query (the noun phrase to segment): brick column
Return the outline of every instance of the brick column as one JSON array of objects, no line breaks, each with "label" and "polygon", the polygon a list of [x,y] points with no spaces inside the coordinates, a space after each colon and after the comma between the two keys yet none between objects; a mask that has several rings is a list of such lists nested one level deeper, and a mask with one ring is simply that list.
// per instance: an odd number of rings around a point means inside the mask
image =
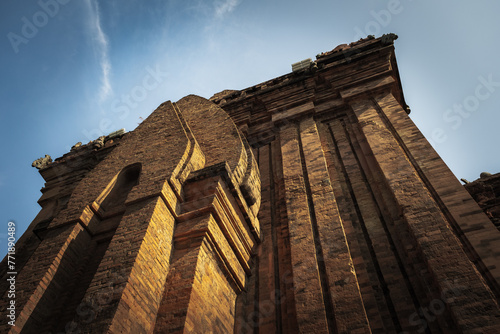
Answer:
[{"label": "brick column", "polygon": [[[479,330],[492,333],[499,330],[497,320],[500,315],[500,310],[491,292],[472,263],[468,260],[459,243],[455,237],[436,202],[432,199],[427,188],[410,162],[406,153],[400,145],[383,117],[383,113],[390,113],[391,106],[375,103],[384,99],[390,92],[373,97],[358,98],[349,102],[356,116],[363,134],[384,177],[386,184],[391,191],[411,234],[415,240],[419,251],[426,262],[429,270],[434,278],[440,292],[445,293],[447,282],[452,282],[455,286],[460,287],[460,294],[455,298],[448,299],[447,304],[458,327],[464,331]],[[477,303],[482,303],[482,308],[477,307]],[[487,308],[488,312],[483,311]]]},{"label": "brick column", "polygon": [[242,214],[242,209],[230,191],[231,181],[224,163],[196,172],[194,177],[187,180],[185,188],[186,201],[182,206],[182,213],[178,218],[178,224],[174,237],[174,249],[171,268],[165,283],[165,290],[154,329],[154,333],[182,333],[186,331],[200,333],[228,333],[234,330],[236,297],[245,288],[246,275],[250,274],[250,258],[256,241],[250,228],[251,222]]},{"label": "brick column", "polygon": [[298,332],[328,333],[327,316],[323,299],[323,293],[320,278],[315,243],[311,223],[299,146],[298,130],[296,124],[288,124],[280,129],[280,137],[283,160],[283,175],[286,192],[286,204],[290,237],[290,248],[292,268],[292,277],[298,327]]},{"label": "brick column", "polygon": [[313,209],[314,210],[319,240],[321,247],[327,280],[332,300],[336,326],[339,333],[355,331],[359,333],[366,333],[370,332],[366,315],[360,293],[352,259],[349,250],[342,221],[339,214],[328,171],[316,124],[311,116],[300,123],[300,130],[301,144],[304,155],[304,161],[308,177]]},{"label": "brick column", "polygon": [[110,244],[95,276],[82,301],[80,309],[84,312],[83,316],[77,311],[77,315],[73,319],[74,328],[81,328],[84,333],[98,333],[102,332],[117,333],[144,333],[153,331],[156,316],[164,288],[164,283],[170,268],[170,261],[173,243],[174,219],[162,198],[156,197],[131,205],[126,212]]},{"label": "brick column", "polygon": [[394,133],[400,140],[409,154],[416,169],[440,207],[446,217],[452,224],[464,243],[469,256],[476,264],[479,270],[489,282],[490,286],[496,291],[497,296],[500,295],[500,255],[500,231],[492,224],[490,219],[486,216],[439,156],[398,103],[392,94],[382,94],[375,97],[377,103],[391,124],[398,124],[394,128]]},{"label": "brick column", "polygon": [[286,193],[286,204],[289,221],[291,256],[293,275],[294,294],[299,332],[332,332],[358,331],[363,334],[370,332],[351,258],[333,192],[315,121],[310,117],[297,124],[287,124],[280,130],[280,138],[283,157],[283,171]]},{"label": "brick column", "polygon": [[[33,333],[44,324],[37,319],[42,319],[51,314],[53,304],[57,301],[54,297],[64,292],[64,288],[72,278],[73,272],[80,268],[79,259],[84,257],[86,252],[93,248],[90,242],[90,235],[78,224],[71,224],[48,231],[44,240],[16,278],[17,291],[16,296],[16,309],[18,314],[15,326],[9,326],[4,318],[0,326],[0,333],[20,333],[23,329]],[[0,302],[1,310],[6,310],[8,300],[6,292]]]}]

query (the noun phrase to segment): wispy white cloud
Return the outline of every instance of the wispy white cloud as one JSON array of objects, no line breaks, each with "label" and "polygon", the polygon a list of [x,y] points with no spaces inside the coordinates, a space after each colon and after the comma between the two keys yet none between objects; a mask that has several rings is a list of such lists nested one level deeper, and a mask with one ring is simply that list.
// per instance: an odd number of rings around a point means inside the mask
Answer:
[{"label": "wispy white cloud", "polygon": [[100,102],[104,101],[112,92],[112,87],[110,82],[111,64],[109,60],[109,43],[107,37],[102,29],[99,7],[97,0],[85,0],[86,3],[89,9],[89,26],[91,30],[90,32],[94,41],[94,46],[98,54],[101,71],[101,84],[99,94]]},{"label": "wispy white cloud", "polygon": [[215,14],[216,18],[221,18],[226,14],[232,12],[240,2],[240,0],[225,0],[221,1],[217,1],[215,4]]}]

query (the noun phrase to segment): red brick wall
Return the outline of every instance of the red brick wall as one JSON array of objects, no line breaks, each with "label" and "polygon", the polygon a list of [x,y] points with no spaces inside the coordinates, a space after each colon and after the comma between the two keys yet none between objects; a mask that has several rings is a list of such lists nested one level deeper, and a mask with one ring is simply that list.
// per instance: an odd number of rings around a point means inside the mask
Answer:
[{"label": "red brick wall", "polygon": [[[238,92],[216,96],[212,99],[224,108],[240,127],[257,153],[263,185],[262,207],[259,217],[262,225],[263,239],[257,251],[255,278],[251,278],[247,292],[239,298],[237,308],[241,315],[237,331],[247,333],[255,328],[259,331],[304,332],[360,332],[387,333],[416,332],[494,332],[500,330],[498,299],[500,235],[411,121],[402,93],[392,45],[375,39],[351,44],[349,54],[339,49],[321,56],[310,70],[288,74]],[[276,289],[284,298],[278,303],[268,292]]]}]

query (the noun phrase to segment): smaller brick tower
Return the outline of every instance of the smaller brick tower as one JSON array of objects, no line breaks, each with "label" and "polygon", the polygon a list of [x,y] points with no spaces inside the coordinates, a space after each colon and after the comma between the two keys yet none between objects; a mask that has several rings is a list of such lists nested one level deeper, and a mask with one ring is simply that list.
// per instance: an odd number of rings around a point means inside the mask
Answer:
[{"label": "smaller brick tower", "polygon": [[482,172],[480,178],[472,182],[466,182],[465,187],[467,190],[476,201],[486,214],[492,221],[496,227],[500,230],[500,173],[492,175],[486,172]]},{"label": "smaller brick tower", "polygon": [[[16,306],[19,313],[14,327],[1,322],[0,333],[41,333],[68,332],[91,333],[151,333],[180,332],[196,328],[221,333],[233,331],[236,296],[244,289],[253,248],[260,237],[260,226],[256,217],[260,203],[260,181],[258,169],[249,146],[227,114],[211,102],[195,96],[189,96],[176,103],[165,102],[135,130],[118,138],[103,138],[79,147],[40,170],[46,182],[40,202],[42,209],[17,245],[19,251]],[[7,298],[3,298],[1,308],[5,310]],[[6,291],[5,280],[2,280],[2,293]]]}]

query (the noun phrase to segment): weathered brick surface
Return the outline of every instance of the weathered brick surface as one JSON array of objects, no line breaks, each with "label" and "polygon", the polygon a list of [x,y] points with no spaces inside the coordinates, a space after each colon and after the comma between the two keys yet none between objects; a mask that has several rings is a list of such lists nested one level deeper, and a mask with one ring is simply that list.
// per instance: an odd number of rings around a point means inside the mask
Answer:
[{"label": "weathered brick surface", "polygon": [[[182,238],[175,242],[175,254],[172,260],[172,269],[165,284],[166,288],[162,304],[159,311],[154,332],[161,333],[194,332],[198,333],[213,332],[232,332],[234,322],[236,291],[229,279],[223,262],[219,257],[213,239],[202,233],[197,235],[193,234],[188,238]],[[210,216],[198,219],[196,223],[207,223],[214,218]],[[195,222],[183,222],[182,224],[195,223]]]},{"label": "weathered brick surface", "polygon": [[[158,312],[171,267],[174,273],[181,271],[187,280],[193,282],[192,293],[181,297],[188,300],[187,316],[181,326],[186,330],[203,332],[210,328],[215,332],[226,332],[233,328],[236,296],[245,287],[246,275],[250,274],[250,259],[255,244],[260,239],[260,227],[256,215],[260,202],[260,178],[251,150],[225,112],[206,100],[191,96],[176,104],[165,102],[135,130],[119,141],[119,145],[94,148],[91,143],[42,171],[49,184],[41,200],[45,205],[29,233],[35,231],[41,241],[23,248],[27,262],[17,279],[19,292],[17,303],[20,313],[12,332],[27,332],[76,331],[84,333],[113,332],[150,333],[154,331]],[[199,233],[205,236],[201,240],[193,263],[180,264],[170,259],[177,248],[181,255],[186,233],[196,239]],[[189,127],[197,122],[192,113],[208,113],[212,116],[207,121],[220,128],[216,133],[225,141],[224,145],[210,146],[212,132],[197,127],[195,135]],[[91,158],[93,152],[102,152],[88,173],[84,162],[65,168],[73,155]],[[187,232],[185,227],[197,217],[212,212],[204,228],[195,226]],[[207,312],[218,307],[221,312],[210,312],[217,317],[209,317]],[[65,169],[63,174],[57,175],[58,165]],[[212,165],[201,171],[207,159]],[[181,223],[174,237],[175,223]],[[57,201],[63,197],[67,198],[60,206]],[[189,266],[197,269],[189,274]],[[193,176],[185,187],[189,174]],[[203,149],[198,145],[198,137]]]},{"label": "weathered brick surface", "polygon": [[[174,226],[174,219],[160,198],[148,200],[145,204],[136,204],[125,215],[110,245],[97,274],[88,292],[88,299],[94,299],[94,293],[100,294],[110,282],[104,278],[113,272],[124,278],[116,278],[122,282],[113,283],[113,297],[109,304],[113,305],[116,297],[118,304],[109,329],[113,332],[126,332],[147,333],[152,331],[165,281],[169,269],[172,246],[171,242]],[[89,333],[96,332],[93,328],[100,321],[99,314],[89,329]],[[106,306],[102,304],[99,313],[105,313]]]},{"label": "weathered brick surface", "polygon": [[[357,156],[372,190],[376,202],[381,214],[381,218],[385,223],[386,233],[388,240],[392,240],[391,250],[397,261],[391,265],[397,265],[404,279],[405,284],[411,297],[413,305],[409,304],[408,308],[414,307],[417,311],[410,314],[407,319],[411,326],[408,330],[415,327],[417,331],[421,330],[440,331],[444,328],[454,328],[448,313],[439,311],[439,322],[436,317],[428,316],[433,321],[428,321],[423,311],[430,305],[444,299],[434,297],[439,294],[432,282],[433,281],[424,259],[418,251],[418,248],[401,214],[401,209],[395,204],[392,190],[386,186],[385,177],[381,171],[359,126],[354,125],[349,132],[357,142],[361,151]],[[450,289],[455,288],[452,282],[445,283]],[[397,313],[398,309],[392,314],[393,318]],[[354,119],[352,113],[350,119]]]},{"label": "weathered brick surface", "polygon": [[[219,107],[203,98],[191,95],[182,99],[176,103],[196,137],[199,138],[199,143],[206,156],[206,165],[209,166],[221,163],[226,163],[229,167],[231,180],[241,189],[242,193],[246,200],[243,204],[247,204],[250,210],[251,220],[255,223],[255,217],[260,205],[260,183],[258,170],[251,150],[246,141],[238,130],[236,126],[227,113],[221,111]],[[204,120],[211,120],[209,128]],[[258,228],[258,224],[254,223],[254,228]]]},{"label": "weathered brick surface", "polygon": [[[38,202],[42,208],[28,228],[16,243],[16,269],[20,271],[38,246],[40,242],[40,238],[49,222],[66,206],[70,196],[80,181],[101,161],[116,147],[121,138],[106,141],[105,147],[99,150],[94,150],[91,143],[83,146],[57,159],[51,165],[39,171],[46,182],[44,188],[42,188],[42,195]],[[3,295],[7,288],[6,274],[7,270],[6,257],[0,267],[0,291]]]},{"label": "weathered brick surface", "polygon": [[471,260],[478,263],[478,268],[483,274],[496,294],[500,296],[500,255],[498,251],[500,247],[500,233],[480,210],[477,204],[466,192],[454,176],[406,114],[391,94],[386,94],[375,99],[394,129],[395,135],[399,137],[403,147],[406,149],[408,157],[425,183],[429,191],[445,215],[451,226],[464,245],[466,252]]},{"label": "weathered brick surface", "polygon": [[325,274],[319,272],[317,254],[304,179],[299,146],[298,129],[295,124],[291,124],[286,127],[282,128],[280,134],[281,148],[283,156],[283,172],[286,196],[286,204],[290,238],[290,247],[293,283],[294,294],[299,332],[307,332],[328,333],[327,317],[324,298],[330,298],[325,294],[326,288],[320,276]]},{"label": "weathered brick surface", "polygon": [[[472,330],[495,324],[500,326],[497,322],[500,316],[498,305],[493,299],[493,295],[479,275],[461,248],[459,243],[451,231],[436,203],[432,200],[415,170],[406,157],[404,152],[379,115],[373,102],[367,99],[350,103],[357,117],[364,134],[389,187],[392,189],[394,197],[408,226],[410,231],[425,259],[429,269],[435,278],[440,291],[445,291],[445,281],[451,281],[464,288],[461,295],[453,301],[449,301],[448,305],[460,330]],[[469,306],[477,303],[480,300],[486,308],[491,309],[490,313],[486,314],[480,309]]]},{"label": "weathered brick surface", "polygon": [[[359,161],[360,147],[353,135],[348,129],[348,118],[330,121],[324,130],[325,139],[324,146],[326,151],[330,153],[330,169],[333,174],[332,179],[343,178],[337,185],[337,193],[341,199],[340,203],[341,213],[348,228],[347,234],[353,256],[356,270],[360,269],[359,275],[361,289],[369,317],[371,327],[373,332],[382,332],[386,330],[401,330],[401,328],[411,328],[408,323],[410,315],[417,310],[413,304],[411,294],[407,289],[404,269],[398,265],[401,260],[398,255],[391,250],[395,246],[393,238],[388,232],[388,227],[385,219],[376,202],[376,197]],[[378,283],[375,285],[369,284],[370,280]]]},{"label": "weathered brick surface", "polygon": [[[20,333],[24,326],[27,325],[27,332],[33,333],[43,325],[43,319],[51,314],[51,305],[57,304],[57,296],[62,293],[65,285],[69,282],[72,273],[77,267],[79,263],[78,259],[84,255],[84,245],[89,241],[90,237],[79,225],[71,224],[54,231],[47,233],[46,238],[29,260],[23,271],[18,274],[16,281],[16,305],[19,313],[14,327],[9,326],[6,322],[2,322],[0,330],[5,333],[9,331],[13,333]],[[6,293],[2,299],[2,309],[6,309],[7,298]]]},{"label": "weathered brick surface", "polygon": [[274,207],[275,211],[277,253],[278,259],[278,267],[279,271],[274,275],[278,275],[279,287],[276,293],[276,300],[281,309],[281,316],[278,318],[279,322],[276,326],[281,326],[282,333],[296,333],[298,330],[294,294],[292,267],[290,252],[291,252],[286,203],[286,195],[281,156],[281,146],[279,140],[274,140],[270,146],[272,158],[274,193],[272,208]]},{"label": "weathered brick surface", "polygon": [[182,206],[182,214],[178,216],[178,224],[174,237],[175,249],[172,267],[165,284],[166,288],[159,311],[154,331],[159,333],[168,332],[228,332],[238,326],[245,327],[245,323],[235,323],[236,297],[245,286],[246,280],[245,273],[250,273],[250,253],[255,245],[255,241],[236,202],[224,181],[229,179],[228,170],[209,167],[196,173],[187,182],[185,188],[185,202]]},{"label": "weathered brick surface", "polygon": [[497,228],[500,229],[500,174],[499,173],[492,175],[483,175],[478,179],[472,182],[469,182],[463,186],[471,195]]},{"label": "weathered brick surface", "polygon": [[[392,41],[383,38],[362,40],[321,55],[310,70],[288,74],[243,90],[214,96],[213,100],[226,110],[260,154],[272,147],[275,198],[263,198],[263,208],[279,213],[278,254],[279,267],[268,266],[269,275],[280,275],[287,283],[280,283],[280,292],[287,300],[280,304],[281,317],[276,317],[277,327],[292,332],[306,322],[303,315],[324,299],[319,277],[320,271],[311,260],[308,264],[314,273],[303,290],[294,285],[305,274],[295,267],[316,256],[318,243],[311,237],[312,229],[303,228],[312,221],[306,212],[311,208],[321,210],[326,201],[325,196],[318,196],[316,202],[307,200],[307,189],[321,191],[324,178],[317,176],[319,156],[312,145],[305,145],[303,136],[296,137],[297,124],[312,116],[318,132],[330,182],[351,258],[344,259],[343,265],[353,264],[362,302],[371,331],[378,333],[421,332],[492,331],[499,323],[498,317],[486,314],[482,306],[498,311],[498,299],[490,292],[495,290],[496,250],[494,233],[484,234],[486,218],[478,209],[446,166],[411,122],[401,89]],[[363,100],[377,101],[378,111],[382,116],[380,125],[374,126],[371,119],[365,125],[352,109]],[[461,316],[456,316],[454,306],[468,304],[481,306],[475,310],[463,305]],[[262,289],[260,280],[248,281],[256,289]],[[303,145],[303,157],[290,152],[299,152],[299,138]],[[424,239],[415,238],[415,227],[425,235]],[[378,137],[380,128],[387,128],[387,137]],[[312,303],[299,302],[307,297],[316,300]],[[444,274],[436,277],[435,265]],[[270,247],[264,241],[259,252]],[[335,313],[326,311],[325,317],[335,317]],[[268,167],[260,166],[262,178]],[[385,99],[379,93],[390,90]],[[341,275],[340,267],[333,275]],[[300,159],[306,168],[301,170]],[[261,213],[263,222],[267,215]],[[335,326],[342,325],[335,319]],[[402,205],[403,198],[409,202]],[[319,320],[316,325],[326,323]]]},{"label": "weathered brick surface", "polygon": [[[489,218],[495,218],[498,210],[497,175],[466,185],[481,209],[457,180],[411,121],[400,85],[391,34],[378,38],[367,38],[319,55],[309,68],[288,74],[240,91],[225,91],[214,95],[209,101],[191,94],[175,103],[165,102],[136,129],[122,137],[77,147],[40,171],[46,182],[40,201],[42,209],[18,244],[17,327],[0,324],[0,332],[25,333],[68,332],[97,333],[230,333],[500,333],[499,284],[499,231]],[[2,278],[0,308],[3,315],[6,310],[6,281]],[[0,274],[5,279],[7,270],[2,266]]]},{"label": "weathered brick surface", "polygon": [[334,318],[332,324],[340,332],[370,332],[369,327],[361,297],[351,256],[347,243],[345,233],[333,192],[316,124],[312,118],[308,118],[300,122],[300,140],[305,166],[304,171],[307,175],[309,186],[310,206],[309,210],[314,210],[314,227],[317,231],[317,247],[320,270],[324,267],[325,282],[328,287],[327,292],[332,304]]}]

